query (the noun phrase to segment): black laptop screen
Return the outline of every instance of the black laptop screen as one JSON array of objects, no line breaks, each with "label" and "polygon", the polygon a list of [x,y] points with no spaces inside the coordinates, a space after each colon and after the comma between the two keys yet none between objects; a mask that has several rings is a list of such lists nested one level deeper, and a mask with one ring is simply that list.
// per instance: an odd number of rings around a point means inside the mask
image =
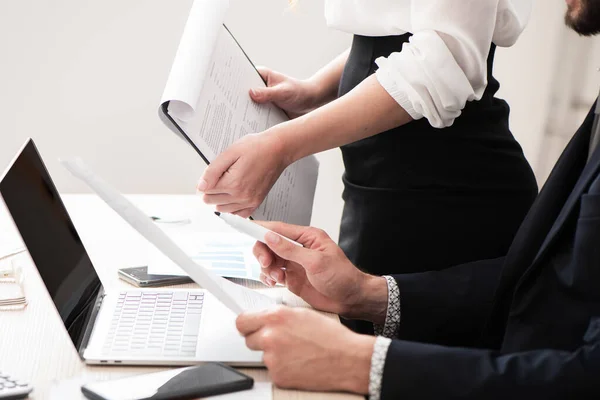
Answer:
[{"label": "black laptop screen", "polygon": [[93,304],[101,287],[100,281],[76,230],[46,169],[32,140],[30,140],[6,174],[0,183],[0,192],[30,254],[74,344],[78,350],[84,335],[85,327],[93,308]]}]

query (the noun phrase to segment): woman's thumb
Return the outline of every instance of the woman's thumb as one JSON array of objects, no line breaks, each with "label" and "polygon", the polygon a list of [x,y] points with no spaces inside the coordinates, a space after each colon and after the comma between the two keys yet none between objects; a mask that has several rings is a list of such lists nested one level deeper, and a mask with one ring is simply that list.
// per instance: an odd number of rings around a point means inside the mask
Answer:
[{"label": "woman's thumb", "polygon": [[253,89],[250,90],[250,95],[251,99],[257,103],[264,103],[271,102],[275,100],[278,89],[277,87],[267,87],[269,88]]}]

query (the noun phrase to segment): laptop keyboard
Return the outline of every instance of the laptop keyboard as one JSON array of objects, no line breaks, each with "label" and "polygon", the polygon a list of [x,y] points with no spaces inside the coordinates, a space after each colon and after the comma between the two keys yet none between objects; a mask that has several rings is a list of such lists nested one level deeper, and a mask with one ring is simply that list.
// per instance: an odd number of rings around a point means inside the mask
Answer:
[{"label": "laptop keyboard", "polygon": [[204,297],[204,292],[189,292],[178,291],[174,292],[120,292],[117,304],[106,340],[103,347],[103,354],[113,356],[125,355],[130,356],[162,356],[191,357],[195,356]]}]

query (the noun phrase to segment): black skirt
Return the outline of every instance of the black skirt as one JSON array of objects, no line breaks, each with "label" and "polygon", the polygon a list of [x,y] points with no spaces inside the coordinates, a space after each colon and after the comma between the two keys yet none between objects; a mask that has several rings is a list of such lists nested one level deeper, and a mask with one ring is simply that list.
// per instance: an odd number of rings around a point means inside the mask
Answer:
[{"label": "black skirt", "polygon": [[[340,233],[340,245],[352,262],[364,271],[379,275],[408,273],[443,269],[469,261],[499,257],[505,255],[513,237],[537,194],[537,185],[531,169],[508,126],[509,108],[505,101],[495,98],[499,85],[492,75],[495,46],[491,45],[488,61],[488,85],[481,100],[468,103],[462,114],[450,128],[434,129],[425,118],[342,147],[342,153],[345,166],[343,198],[345,202]],[[355,36],[340,85],[339,96],[344,95],[376,70],[375,59],[401,50],[411,34],[390,37],[371,37]]]}]

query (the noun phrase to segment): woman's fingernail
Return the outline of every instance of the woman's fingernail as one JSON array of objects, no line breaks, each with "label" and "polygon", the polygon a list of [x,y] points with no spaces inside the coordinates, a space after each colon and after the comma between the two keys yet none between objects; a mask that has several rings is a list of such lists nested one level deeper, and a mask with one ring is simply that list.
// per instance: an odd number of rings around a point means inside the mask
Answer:
[{"label": "woman's fingernail", "polygon": [[276,283],[279,279],[278,278],[277,272],[273,271],[275,272],[271,272],[270,276],[272,280],[274,280]]},{"label": "woman's fingernail", "polygon": [[260,97],[260,92],[254,89],[250,89],[250,90],[252,97],[256,98]]},{"label": "woman's fingernail", "polygon": [[265,258],[264,256],[259,256],[258,260],[262,267],[265,268],[267,267],[266,263]]},{"label": "woman's fingernail", "polygon": [[272,232],[267,232],[265,235],[265,241],[269,244],[275,245],[279,243],[281,239],[282,238],[278,235]]},{"label": "woman's fingernail", "polygon": [[267,278],[269,285],[269,286],[273,287],[271,286],[275,286],[276,283],[277,282],[269,278]]},{"label": "woman's fingernail", "polygon": [[198,182],[197,187],[197,188],[199,191],[203,191],[206,190],[208,184],[207,183],[204,179],[202,179]]}]

